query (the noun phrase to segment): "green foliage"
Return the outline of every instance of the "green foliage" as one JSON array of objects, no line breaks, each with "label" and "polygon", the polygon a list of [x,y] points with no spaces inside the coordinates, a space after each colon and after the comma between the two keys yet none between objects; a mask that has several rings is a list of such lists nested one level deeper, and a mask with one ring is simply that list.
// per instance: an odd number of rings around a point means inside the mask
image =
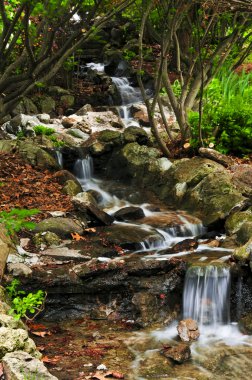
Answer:
[{"label": "green foliage", "polygon": [[173,82],[172,86],[173,92],[176,97],[180,97],[181,93],[182,90],[180,81],[177,79]]},{"label": "green foliage", "polygon": [[9,314],[13,315],[15,319],[25,318],[26,319],[30,319],[30,315],[37,314],[42,310],[44,303],[46,294],[41,290],[39,290],[35,293],[28,293],[27,295],[25,291],[19,289],[20,283],[19,279],[14,279],[6,288],[7,293],[11,299],[12,303],[11,308]]},{"label": "green foliage", "polygon": [[136,57],[136,53],[135,52],[128,49],[125,49],[123,52],[123,58],[128,61],[130,61]]},{"label": "green foliage", "polygon": [[[230,153],[241,156],[251,153],[252,149],[252,111],[251,107],[252,97],[252,74],[247,74],[244,72],[239,75],[224,68],[211,82],[204,94],[203,101],[204,105],[203,109],[202,128],[202,133],[205,144],[213,143],[216,149],[225,154]],[[192,136],[191,145],[196,147],[199,144],[198,139],[198,132],[199,114],[196,112],[190,112],[189,117],[189,122],[192,128]]]},{"label": "green foliage", "polygon": [[59,140],[55,135],[51,135],[50,134],[49,139],[52,141],[55,148],[59,148],[64,146],[65,144],[65,142],[61,140]]},{"label": "green foliage", "polygon": [[46,127],[42,125],[38,125],[33,128],[37,136],[38,135],[42,135],[49,136],[55,133],[55,130],[52,128]]},{"label": "green foliage", "polygon": [[5,211],[1,211],[0,214],[0,223],[2,223],[5,227],[10,235],[14,235],[14,233],[19,231],[24,228],[31,230],[35,227],[35,223],[25,220],[28,218],[41,212],[37,209],[32,209],[28,210],[24,209],[19,209],[13,208],[10,212]]}]

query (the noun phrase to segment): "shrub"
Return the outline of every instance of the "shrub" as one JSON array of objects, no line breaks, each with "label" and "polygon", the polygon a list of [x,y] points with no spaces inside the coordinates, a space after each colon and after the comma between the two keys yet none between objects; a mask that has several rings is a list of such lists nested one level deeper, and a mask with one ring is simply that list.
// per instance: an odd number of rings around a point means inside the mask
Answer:
[{"label": "shrub", "polygon": [[34,223],[30,221],[26,221],[27,218],[32,216],[40,212],[38,209],[32,209],[28,210],[24,209],[17,209],[15,208],[8,212],[6,211],[1,211],[0,214],[0,223],[2,223],[5,227],[10,235],[14,235],[14,233],[19,231],[24,228],[31,229],[35,228],[35,223]]},{"label": "shrub", "polygon": [[35,293],[28,293],[27,295],[25,291],[19,289],[20,283],[19,279],[14,279],[6,288],[7,293],[12,301],[11,310],[10,308],[9,314],[13,315],[15,319],[25,318],[27,320],[32,319],[40,313],[43,309],[46,296],[45,292],[39,290]]},{"label": "shrub", "polygon": [[46,127],[42,125],[38,125],[33,128],[37,136],[38,135],[44,135],[49,136],[55,133],[55,130],[52,128]]}]

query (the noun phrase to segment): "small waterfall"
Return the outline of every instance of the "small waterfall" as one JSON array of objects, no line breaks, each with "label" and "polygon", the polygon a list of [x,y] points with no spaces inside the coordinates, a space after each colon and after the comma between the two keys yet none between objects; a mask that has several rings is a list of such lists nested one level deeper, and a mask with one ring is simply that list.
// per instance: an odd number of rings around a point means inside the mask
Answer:
[{"label": "small waterfall", "polygon": [[112,77],[113,82],[117,88],[122,100],[122,106],[119,106],[118,108],[120,116],[124,121],[126,125],[130,124],[131,125],[139,126],[139,123],[135,120],[133,118],[130,109],[132,104],[140,102],[142,102],[142,97],[140,89],[132,87],[126,77]]},{"label": "small waterfall", "polygon": [[191,318],[197,320],[200,326],[207,325],[212,327],[213,329],[219,325],[222,325],[229,322],[230,290],[230,273],[229,268],[222,266],[208,265],[210,266],[192,266],[187,271],[184,288],[183,301],[183,318]]},{"label": "small waterfall", "polygon": [[54,151],[56,152],[56,156],[57,162],[60,168],[63,168],[63,156],[61,151],[59,150]]},{"label": "small waterfall", "polygon": [[92,157],[88,156],[86,158],[82,159],[77,159],[75,163],[73,171],[79,181],[82,185],[84,184],[92,178],[93,174],[93,162]]},{"label": "small waterfall", "polygon": [[99,72],[104,72],[104,64],[102,63],[98,63],[90,62],[92,63],[88,63],[87,62],[86,67],[92,69],[90,70],[95,70]]}]

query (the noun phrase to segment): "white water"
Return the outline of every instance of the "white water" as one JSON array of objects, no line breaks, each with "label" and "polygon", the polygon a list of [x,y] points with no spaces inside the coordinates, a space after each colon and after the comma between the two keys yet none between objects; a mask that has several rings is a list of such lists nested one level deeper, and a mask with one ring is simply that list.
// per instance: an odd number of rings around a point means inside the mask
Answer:
[{"label": "white water", "polygon": [[122,100],[122,106],[118,106],[119,113],[126,126],[130,125],[133,126],[138,126],[139,128],[139,123],[135,120],[133,118],[130,110],[132,105],[135,103],[142,102],[142,97],[140,89],[135,87],[132,87],[126,77],[112,77],[113,82],[117,88]]},{"label": "white water", "polygon": [[60,168],[63,168],[63,156],[60,150],[56,150],[56,156],[57,162]]},{"label": "white water", "polygon": [[191,318],[197,321],[201,330],[205,324],[209,326],[214,330],[221,324],[226,324],[230,322],[229,310],[230,306],[229,300],[230,288],[230,272],[228,267],[222,266],[206,265],[208,266],[193,266],[188,269],[186,275],[184,287],[183,302],[183,319]]}]

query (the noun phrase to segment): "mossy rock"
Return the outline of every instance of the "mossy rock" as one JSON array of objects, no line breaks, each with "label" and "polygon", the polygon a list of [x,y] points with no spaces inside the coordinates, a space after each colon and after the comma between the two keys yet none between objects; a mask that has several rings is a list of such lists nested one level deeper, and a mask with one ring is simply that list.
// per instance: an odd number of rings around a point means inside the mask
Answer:
[{"label": "mossy rock", "polygon": [[16,141],[10,140],[0,140],[0,152],[3,153],[11,153],[16,147],[16,143],[17,145]]},{"label": "mossy rock", "polygon": [[120,132],[106,129],[106,130],[100,132],[97,138],[98,140],[99,141],[105,143],[111,143],[114,145],[118,145],[122,144],[122,135]]},{"label": "mossy rock", "polygon": [[132,142],[136,142],[140,144],[141,145],[146,145],[148,142],[149,141],[147,133],[142,129],[138,127],[131,126],[131,127],[126,128],[123,134],[125,142],[128,143]]},{"label": "mossy rock", "polygon": [[50,114],[51,112],[55,110],[55,108],[56,104],[54,99],[50,96],[43,95],[41,96],[34,97],[33,101],[34,101],[36,105],[39,110],[39,112],[44,113]]},{"label": "mossy rock", "polygon": [[62,190],[63,193],[70,196],[74,196],[81,192],[82,192],[82,188],[80,184],[75,181],[71,180],[67,180],[69,181],[66,181],[65,185]]},{"label": "mossy rock", "polygon": [[48,169],[57,170],[59,167],[54,157],[53,157],[48,153],[47,152],[36,145],[31,141],[31,143],[27,140],[23,141],[20,141],[18,145],[18,150],[23,159],[30,163],[33,166],[37,166],[41,168]]},{"label": "mossy rock", "polygon": [[63,106],[68,108],[73,106],[75,102],[75,99],[73,95],[65,94],[67,95],[62,95],[60,99],[60,101],[63,105]]},{"label": "mossy rock", "polygon": [[102,155],[111,151],[113,147],[113,143],[104,143],[97,141],[99,142],[95,142],[89,147],[89,151],[92,156],[102,156]]},{"label": "mossy rock", "polygon": [[244,262],[248,261],[251,257],[252,253],[252,238],[250,238],[250,240],[244,245],[243,246],[236,249],[233,254],[233,257],[237,260],[244,263]]},{"label": "mossy rock", "polygon": [[52,232],[49,231],[45,233],[43,232],[34,234],[33,240],[34,244],[38,247],[41,247],[41,245],[45,245],[46,247],[57,246],[61,243],[61,238],[60,240],[59,236]]},{"label": "mossy rock", "polygon": [[53,232],[57,235],[62,238],[69,238],[71,235],[71,233],[75,233],[82,234],[83,230],[83,228],[79,222],[77,220],[69,218],[58,217],[56,218],[49,218],[44,220],[37,224],[34,230],[35,233],[40,232],[46,232],[48,231]]},{"label": "mossy rock", "polygon": [[225,228],[227,233],[230,235],[236,234],[236,237],[238,242],[243,244],[247,242],[252,235],[252,208],[250,207],[249,209],[245,211],[239,212],[233,214],[228,217],[225,223]]},{"label": "mossy rock", "polygon": [[248,314],[240,319],[238,324],[239,328],[240,329],[242,333],[252,335],[252,313],[248,313]]}]

